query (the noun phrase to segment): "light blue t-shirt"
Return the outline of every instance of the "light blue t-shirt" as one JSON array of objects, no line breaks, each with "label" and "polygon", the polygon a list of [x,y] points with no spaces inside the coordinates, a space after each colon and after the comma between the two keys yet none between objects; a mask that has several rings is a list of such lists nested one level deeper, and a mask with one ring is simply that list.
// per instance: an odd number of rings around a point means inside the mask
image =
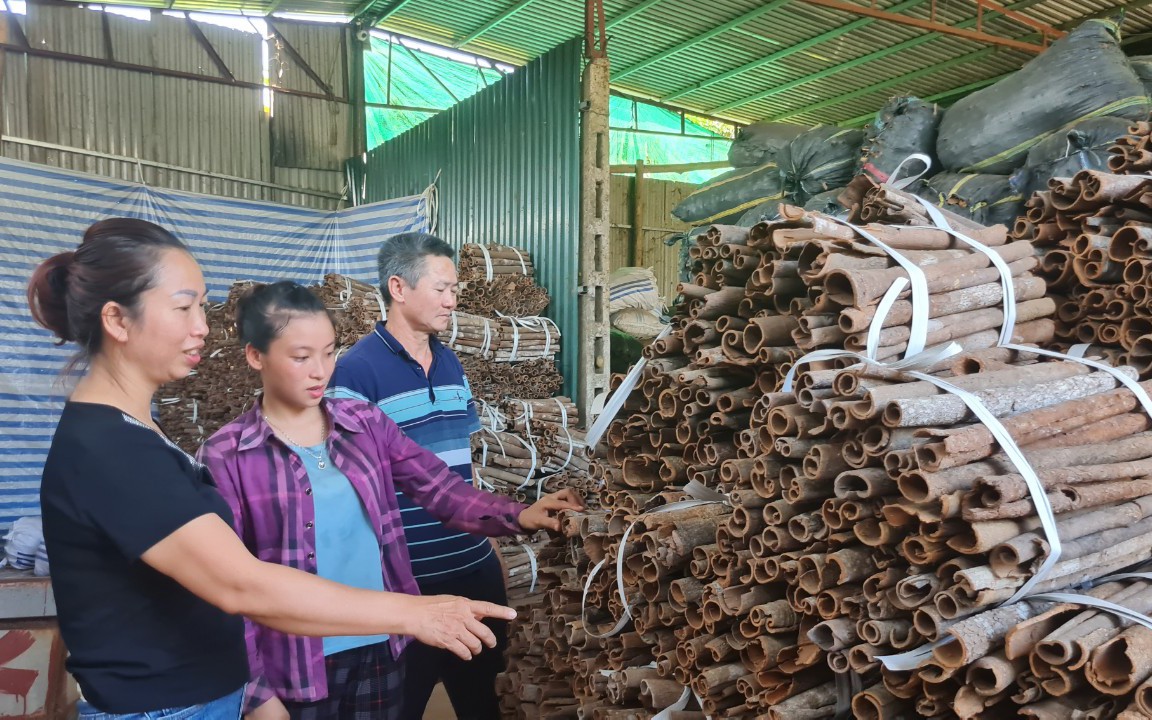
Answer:
[{"label": "light blue t-shirt", "polygon": [[[363,504],[349,480],[334,464],[322,444],[306,448],[292,447],[306,468],[313,491],[317,564],[317,573],[320,577],[354,587],[380,591],[385,589],[384,585],[379,544]],[[324,656],[386,641],[389,635],[323,637]],[[317,454],[324,458],[326,467],[320,470]]]}]

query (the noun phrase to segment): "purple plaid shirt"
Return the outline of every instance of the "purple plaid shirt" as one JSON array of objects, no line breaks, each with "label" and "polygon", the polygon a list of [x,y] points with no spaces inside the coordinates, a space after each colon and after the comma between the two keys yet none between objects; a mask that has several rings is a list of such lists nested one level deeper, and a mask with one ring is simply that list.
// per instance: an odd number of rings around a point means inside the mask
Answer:
[{"label": "purple plaid shirt", "polygon": [[[349,399],[324,399],[323,405],[330,417],[329,455],[337,468],[346,475],[362,501],[380,542],[384,587],[390,591],[420,594],[412,572],[395,490],[399,489],[453,529],[492,536],[520,533],[517,517],[525,506],[467,485],[433,454],[408,439],[384,413],[371,403]],[[263,418],[260,403],[218,431],[202,446],[198,457],[207,466],[234,515],[234,527],[251,552],[261,560],[316,573],[314,510],[307,471],[300,459],[272,431]],[[246,696],[246,712],[274,697],[305,703],[328,696],[322,639],[283,633],[245,620],[251,679]],[[393,634],[388,642],[396,658],[412,639]]]}]

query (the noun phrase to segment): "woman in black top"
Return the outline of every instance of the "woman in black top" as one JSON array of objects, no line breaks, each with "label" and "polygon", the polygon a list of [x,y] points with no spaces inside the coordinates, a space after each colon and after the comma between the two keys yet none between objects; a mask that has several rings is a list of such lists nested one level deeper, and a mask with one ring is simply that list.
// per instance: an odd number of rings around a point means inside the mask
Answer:
[{"label": "woman in black top", "polygon": [[149,414],[153,395],[162,384],[184,377],[197,365],[208,329],[203,309],[206,291],[200,268],[182,243],[161,227],[135,219],[110,219],[92,225],[77,250],[50,257],[34,273],[27,293],[34,318],[61,340],[79,343],[87,369],[65,406],[45,465],[41,493],[43,519],[61,632],[70,653],[68,666],[79,682],[87,702],[81,708],[81,720],[148,714],[149,718],[216,720],[237,718],[248,673],[241,615],[283,632],[307,635],[409,634],[428,644],[474,654],[496,642],[480,617],[512,618],[515,612],[499,606],[452,597],[422,597],[349,588],[285,566],[257,561],[229,526],[233,518],[204,467],[168,440]]}]

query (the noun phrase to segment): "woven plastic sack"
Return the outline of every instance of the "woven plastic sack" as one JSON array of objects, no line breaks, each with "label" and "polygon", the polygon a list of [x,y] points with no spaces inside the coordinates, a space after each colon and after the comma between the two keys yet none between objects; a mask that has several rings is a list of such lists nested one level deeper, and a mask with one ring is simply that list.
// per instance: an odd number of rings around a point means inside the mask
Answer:
[{"label": "woven plastic sack", "polygon": [[1120,49],[1118,25],[1110,20],[1092,19],[1085,22],[1007,78],[958,101],[946,111],[938,132],[937,154],[946,169],[970,173],[1007,175],[1024,164],[1028,151],[1050,134],[1072,123],[1094,117],[1112,116],[1141,120],[1148,116],[1151,105],[1143,84]]},{"label": "woven plastic sack", "polygon": [[712,223],[727,216],[743,212],[765,202],[780,200],[783,196],[779,171],[775,164],[768,164],[754,168],[743,168],[731,171],[717,177],[680,201],[671,211],[674,216],[683,222],[697,224]]},{"label": "woven plastic sack", "polygon": [[938,127],[943,113],[938,105],[912,97],[897,97],[888,101],[878,113],[877,119],[866,128],[866,135],[862,149],[861,171],[877,182],[885,183],[905,159],[914,154],[922,154],[933,160],[930,170],[938,165],[934,160]]},{"label": "woven plastic sack", "polygon": [[931,178],[917,194],[949,210],[970,218],[976,222],[988,226],[1002,224],[1011,227],[1023,210],[1024,199],[1012,190],[1009,177],[999,175],[944,173]]},{"label": "woven plastic sack", "polygon": [[1138,77],[1144,85],[1146,91],[1152,96],[1152,56],[1134,56],[1129,58],[1130,64]]},{"label": "woven plastic sack", "polygon": [[651,269],[636,267],[625,267],[614,270],[610,276],[609,312],[614,313],[630,307],[659,313],[663,306],[659,293],[657,280]]},{"label": "woven plastic sack", "polygon": [[774,221],[780,218],[779,208],[783,199],[775,199],[760,204],[746,211],[736,220],[732,224],[743,227],[751,227],[761,222],[767,222]]},{"label": "woven plastic sack", "polygon": [[809,128],[791,124],[765,121],[752,124],[739,129],[729,149],[728,159],[733,168],[761,166],[775,161],[778,154],[786,145]]},{"label": "woven plastic sack", "polygon": [[818,194],[809,199],[803,206],[803,210],[818,212],[843,219],[847,219],[850,211],[839,202],[838,197],[844,190],[844,188],[837,188],[826,192]]},{"label": "woven plastic sack", "polygon": [[1027,199],[1036,191],[1046,189],[1049,180],[1058,177],[1070,178],[1082,170],[1107,170],[1108,150],[1121,137],[1127,134],[1130,122],[1124,118],[1102,117],[1082,121],[1055,133],[1031,149],[1026,164],[1011,176],[1012,189]]},{"label": "woven plastic sack", "polygon": [[832,127],[820,127],[798,136],[779,154],[777,159],[783,184],[783,192],[801,205],[813,196],[848,184],[854,176],[864,136],[863,130]]},{"label": "woven plastic sack", "polygon": [[646,344],[657,337],[665,329],[666,325],[658,312],[636,308],[628,308],[614,313],[610,315],[612,327]]}]

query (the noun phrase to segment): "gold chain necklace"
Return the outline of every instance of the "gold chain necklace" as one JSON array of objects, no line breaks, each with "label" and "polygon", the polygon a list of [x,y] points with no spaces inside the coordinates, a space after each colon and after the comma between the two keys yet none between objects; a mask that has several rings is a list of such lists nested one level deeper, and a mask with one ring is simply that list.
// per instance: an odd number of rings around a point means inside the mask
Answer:
[{"label": "gold chain necklace", "polygon": [[271,422],[267,415],[263,413],[263,417],[267,424],[290,445],[301,450],[313,458],[317,461],[317,467],[322,470],[327,468],[327,464],[324,455],[326,444],[330,429],[327,414],[323,414],[323,438],[322,447],[320,453],[315,453],[308,447],[296,442],[291,438],[281,429]]}]

